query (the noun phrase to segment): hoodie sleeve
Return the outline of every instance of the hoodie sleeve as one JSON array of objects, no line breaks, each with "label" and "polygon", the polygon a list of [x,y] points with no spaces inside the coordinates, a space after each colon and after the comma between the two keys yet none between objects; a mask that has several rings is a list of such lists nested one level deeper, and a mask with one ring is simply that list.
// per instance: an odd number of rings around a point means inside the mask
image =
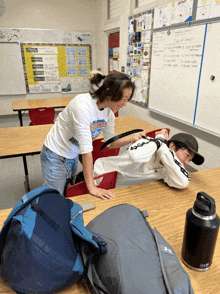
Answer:
[{"label": "hoodie sleeve", "polygon": [[173,187],[181,189],[185,188],[189,185],[190,178],[186,170],[183,165],[176,156],[174,151],[168,148],[166,144],[162,144],[160,148],[158,149],[157,154],[157,155],[164,166],[167,172],[164,176],[163,179],[170,187]]},{"label": "hoodie sleeve", "polygon": [[140,162],[138,163],[144,162],[148,162],[155,153],[157,149],[157,144],[153,141],[151,141],[149,137],[145,137],[147,138],[143,138],[137,141],[130,146],[128,150],[129,154],[130,157],[133,162]]}]

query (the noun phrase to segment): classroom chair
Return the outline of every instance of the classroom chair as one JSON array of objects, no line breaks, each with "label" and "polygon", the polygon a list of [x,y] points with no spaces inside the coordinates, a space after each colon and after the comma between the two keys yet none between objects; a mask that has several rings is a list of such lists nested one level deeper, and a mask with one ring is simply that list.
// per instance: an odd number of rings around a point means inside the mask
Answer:
[{"label": "classroom chair", "polygon": [[[113,156],[117,156],[119,154],[120,148],[115,148],[111,149],[107,147],[102,150],[104,151],[100,151],[100,147],[104,144],[103,138],[99,138],[101,139],[96,139],[92,142],[93,146],[93,152],[92,150],[93,159],[93,163],[99,158]],[[80,154],[79,159],[80,163],[82,163],[82,158]]]},{"label": "classroom chair", "polygon": [[30,109],[29,112],[29,117],[31,121],[30,125],[38,125],[49,124],[53,124],[54,122],[55,112],[54,108],[46,107],[44,108],[38,108]]},{"label": "classroom chair", "polygon": [[[97,185],[98,188],[107,189],[105,190],[114,189],[116,185],[117,171],[115,171],[107,173],[94,177],[94,180],[101,178],[102,178],[101,182]],[[78,183],[67,188],[66,193],[66,198],[71,197],[77,196],[90,193],[89,192],[88,189],[87,189],[85,181],[81,181],[83,182]]]},{"label": "classroom chair", "polygon": [[104,140],[102,138],[100,139],[95,139],[93,142],[93,153],[92,151],[93,157],[93,163],[99,158],[103,157],[116,156],[119,154],[120,148],[115,148],[111,149],[107,147],[100,151],[100,147],[104,144]]}]

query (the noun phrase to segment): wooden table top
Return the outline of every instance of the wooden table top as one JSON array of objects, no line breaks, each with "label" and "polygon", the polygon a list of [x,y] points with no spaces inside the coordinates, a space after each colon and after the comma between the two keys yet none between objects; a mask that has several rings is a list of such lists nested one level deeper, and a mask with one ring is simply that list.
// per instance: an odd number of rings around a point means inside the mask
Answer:
[{"label": "wooden table top", "polygon": [[[102,200],[88,194],[69,198],[80,204],[88,201],[92,201],[96,208],[92,210],[85,212],[83,217],[85,225],[95,217],[110,207],[120,204],[127,203],[135,206],[142,210],[147,210],[149,215],[148,220],[152,228],[155,227],[173,248],[181,261],[181,252],[186,213],[188,209],[192,207],[198,192],[202,191],[213,197],[216,202],[217,213],[220,217],[220,187],[219,183],[220,175],[220,168],[217,168],[209,170],[201,171],[190,174],[191,178],[190,184],[187,188],[180,190],[168,187],[163,181],[155,181],[142,184],[114,189],[111,191],[115,193],[116,198],[113,200]],[[199,272],[189,269],[181,262],[186,271],[189,273],[195,294],[220,293],[220,285],[219,281],[220,271],[220,233],[219,233],[214,254],[213,262],[209,270],[205,272]],[[74,294],[90,293],[88,288],[79,283],[59,293]],[[15,293],[0,277],[0,293]],[[0,211],[0,226],[2,226],[8,215],[11,209]]]},{"label": "wooden table top", "polygon": [[[36,154],[40,152],[47,134],[53,125],[52,124],[48,125],[27,126],[23,127],[3,128],[0,129],[0,158],[6,158],[31,154]],[[147,123],[135,117],[131,116],[125,116],[123,117],[116,117],[115,122],[115,131],[116,135],[130,130],[139,128],[142,129],[146,129],[150,131],[157,129],[157,127]],[[102,135],[98,136],[102,138]]]},{"label": "wooden table top", "polygon": [[60,108],[68,106],[66,105],[75,97],[60,97],[62,98],[57,98],[39,99],[21,100],[16,100],[12,101],[12,105],[13,111],[18,111],[27,110],[35,108],[45,107]]}]

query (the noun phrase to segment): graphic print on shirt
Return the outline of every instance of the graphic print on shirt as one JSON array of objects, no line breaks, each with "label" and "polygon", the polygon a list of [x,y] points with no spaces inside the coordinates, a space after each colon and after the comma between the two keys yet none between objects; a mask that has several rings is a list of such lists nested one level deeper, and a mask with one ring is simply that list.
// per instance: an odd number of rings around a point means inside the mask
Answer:
[{"label": "graphic print on shirt", "polygon": [[94,121],[91,123],[90,124],[90,129],[92,137],[92,140],[96,138],[98,135],[99,137],[99,135],[107,125],[107,123],[103,118],[102,120],[98,120]]},{"label": "graphic print on shirt", "polygon": [[136,149],[145,145],[152,141],[155,141],[153,139],[151,140],[150,138],[150,140],[146,138],[143,138],[149,141],[146,142],[138,143],[134,146],[132,146],[131,145],[130,150],[136,150]]},{"label": "graphic print on shirt", "polygon": [[78,141],[73,137],[69,139],[70,142],[75,145],[79,147]]},{"label": "graphic print on shirt", "polygon": [[169,150],[171,154],[172,154],[174,163],[178,165],[181,171],[188,179],[190,182],[190,178],[187,172],[180,162],[177,160],[176,159],[174,156],[174,151],[170,149]]}]

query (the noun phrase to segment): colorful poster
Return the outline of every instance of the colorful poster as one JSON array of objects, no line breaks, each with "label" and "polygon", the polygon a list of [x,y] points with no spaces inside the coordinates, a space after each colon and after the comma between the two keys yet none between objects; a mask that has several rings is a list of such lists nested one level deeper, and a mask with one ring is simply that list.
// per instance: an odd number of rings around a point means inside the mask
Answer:
[{"label": "colorful poster", "polygon": [[164,27],[164,26],[168,26],[179,23],[188,22],[192,20],[192,14],[193,0],[180,0],[157,7],[156,6],[154,13],[154,29]]}]

